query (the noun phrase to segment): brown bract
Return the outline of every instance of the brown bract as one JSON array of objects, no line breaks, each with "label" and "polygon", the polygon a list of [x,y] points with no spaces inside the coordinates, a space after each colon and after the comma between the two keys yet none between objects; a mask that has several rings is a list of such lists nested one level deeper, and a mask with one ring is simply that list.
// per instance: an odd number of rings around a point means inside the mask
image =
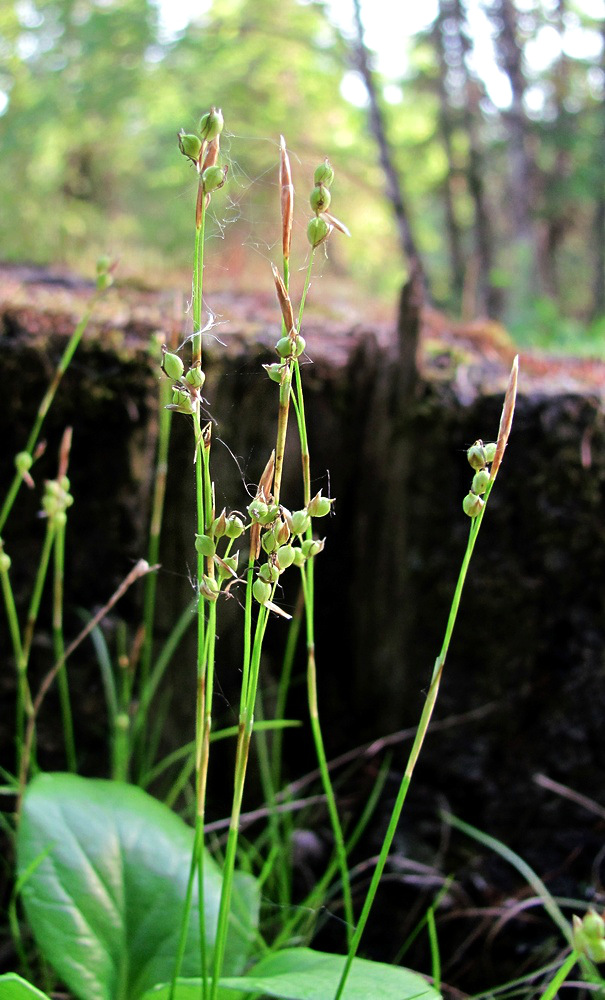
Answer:
[{"label": "brown bract", "polygon": [[280,135],[280,170],[279,177],[281,197],[282,231],[282,244],[283,256],[285,260],[289,260],[292,235],[294,192],[290,163],[284,137]]},{"label": "brown bract", "polygon": [[496,451],[492,465],[490,477],[492,481],[495,479],[505,451],[511,429],[515,406],[517,390],[519,359],[518,354],[514,359],[507,387],[499,428]]}]

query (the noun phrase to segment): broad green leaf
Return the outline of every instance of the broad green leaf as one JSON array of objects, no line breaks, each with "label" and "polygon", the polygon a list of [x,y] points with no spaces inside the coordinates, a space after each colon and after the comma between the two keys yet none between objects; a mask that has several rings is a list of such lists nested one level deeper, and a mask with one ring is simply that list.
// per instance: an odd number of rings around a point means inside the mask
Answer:
[{"label": "broad green leaf", "polygon": [[[169,982],[173,971],[193,842],[193,831],[168,808],[133,785],[62,774],[47,774],[36,777],[26,793],[17,844],[19,873],[23,872],[39,857],[46,854],[24,882],[22,896],[25,912],[41,951],[74,994],[82,1000],[135,1000],[154,984]],[[225,958],[227,975],[236,975],[244,969],[258,921],[259,897],[257,884],[251,876],[239,873],[235,877],[231,924]],[[209,958],[212,952],[221,890],[221,872],[207,852],[204,857],[204,908]],[[197,893],[197,883],[181,975],[188,977],[200,975]]]},{"label": "broad green leaf", "polygon": [[[177,980],[173,1000],[199,1000],[202,995],[200,978],[193,979],[181,979]],[[153,988],[145,993],[141,1000],[169,1000],[170,996],[170,984],[164,984]],[[247,993],[243,992],[234,992],[231,988],[225,989],[219,987],[217,992],[218,1000],[245,1000]]]},{"label": "broad green leaf", "polygon": [[[294,948],[277,952],[262,960],[246,976],[221,979],[221,986],[288,1000],[330,1000],[335,995],[345,961],[343,956],[319,952],[306,948]],[[419,975],[401,967],[356,958],[353,962],[342,1000],[425,1000],[438,1000],[440,994]]]},{"label": "broad green leaf", "polygon": [[51,1000],[48,996],[15,973],[7,973],[0,975],[0,1000]]}]

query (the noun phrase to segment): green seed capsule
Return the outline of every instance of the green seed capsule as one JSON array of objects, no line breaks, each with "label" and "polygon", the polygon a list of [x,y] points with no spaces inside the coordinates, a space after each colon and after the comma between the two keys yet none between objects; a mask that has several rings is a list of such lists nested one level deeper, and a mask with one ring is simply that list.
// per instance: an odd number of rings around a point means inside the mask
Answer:
[{"label": "green seed capsule", "polygon": [[179,381],[182,377],[184,370],[184,365],[180,357],[176,354],[168,352],[164,348],[162,366],[165,373],[169,378],[175,381]]},{"label": "green seed capsule", "polygon": [[334,500],[323,496],[321,490],[312,499],[309,503],[307,508],[308,512],[311,517],[322,517],[327,515],[330,511]]},{"label": "green seed capsule", "polygon": [[185,376],[185,382],[194,388],[201,389],[205,382],[206,376],[203,370],[198,366],[189,369],[189,370]]},{"label": "green seed capsule", "polygon": [[282,517],[279,521],[273,528],[274,535],[279,545],[284,545],[289,541],[290,535],[290,529],[288,524]]},{"label": "green seed capsule", "polygon": [[272,524],[276,519],[279,513],[279,507],[274,504],[267,506],[266,512],[262,513],[259,518],[259,523],[264,526]]},{"label": "green seed capsule", "polygon": [[272,364],[267,364],[263,365],[270,379],[277,383],[281,382],[282,373],[284,366],[278,363],[274,363]]},{"label": "green seed capsule", "polygon": [[328,210],[331,200],[331,195],[329,189],[322,184],[314,188],[310,196],[310,203],[312,210],[319,213]]},{"label": "green seed capsule", "polygon": [[240,517],[234,514],[232,514],[227,517],[225,528],[225,536],[230,539],[235,539],[239,537],[244,533],[245,529],[244,523]]},{"label": "green seed capsule", "polygon": [[497,442],[491,442],[484,445],[484,449],[486,458],[486,463],[490,465],[493,461],[495,456],[497,446]]},{"label": "green seed capsule", "polygon": [[294,558],[293,563],[296,567],[301,568],[305,565],[306,559],[300,547],[294,547]]},{"label": "green seed capsule", "polygon": [[211,557],[215,555],[216,549],[214,541],[210,536],[203,534],[196,534],[195,539],[195,547],[197,552],[206,557]]},{"label": "green seed capsule", "polygon": [[469,492],[465,498],[464,498],[462,506],[464,511],[469,517],[474,518],[480,513],[484,505],[484,501],[473,492]]},{"label": "green seed capsule", "polygon": [[485,493],[490,480],[490,475],[487,469],[481,469],[475,473],[472,482],[472,492],[480,495]]},{"label": "green seed capsule", "polygon": [[479,440],[474,443],[467,451],[467,456],[469,463],[473,469],[478,470],[484,468],[487,462],[485,450],[483,442]]},{"label": "green seed capsule", "polygon": [[292,545],[284,544],[279,547],[276,552],[276,558],[280,571],[283,571],[288,568],[293,564],[295,557],[295,549]]},{"label": "green seed capsule", "polygon": [[316,216],[310,220],[307,230],[307,235],[309,242],[313,248],[317,247],[320,243],[326,239],[330,231],[330,227],[328,223],[324,218]]},{"label": "green seed capsule", "polygon": [[311,523],[310,517],[307,511],[305,509],[293,512],[290,519],[290,528],[293,535],[302,535],[307,531]]},{"label": "green seed capsule", "polygon": [[204,114],[199,121],[198,130],[202,139],[209,141],[215,138],[222,132],[224,125],[224,119],[221,110],[212,107],[210,111]]},{"label": "green seed capsule", "polygon": [[210,529],[213,536],[217,539],[223,537],[226,533],[226,526],[227,522],[226,511],[224,508],[219,516],[214,519]]},{"label": "green seed capsule", "polygon": [[220,592],[220,585],[214,578],[204,573],[199,589],[202,596],[212,602],[216,601]]},{"label": "green seed capsule", "polygon": [[278,543],[272,530],[270,530],[263,533],[261,540],[261,545],[264,551],[269,555],[276,551]]},{"label": "green seed capsule", "polygon": [[269,506],[261,500],[255,499],[247,506],[247,512],[253,521],[260,523],[260,518],[266,515]]},{"label": "green seed capsule", "polygon": [[259,574],[259,578],[264,581],[271,584],[276,582],[279,576],[279,569],[272,563],[265,563],[260,567]]},{"label": "green seed capsule", "polygon": [[587,937],[593,940],[602,939],[605,935],[605,922],[601,916],[593,910],[589,908],[582,921],[582,928]]},{"label": "green seed capsule", "polygon": [[330,163],[327,157],[323,163],[315,169],[314,176],[314,183],[317,187],[320,184],[326,187],[330,187],[334,179],[334,171],[330,164]]},{"label": "green seed capsule", "polygon": [[323,550],[325,546],[325,539],[307,539],[301,543],[301,550],[305,558],[313,558]]},{"label": "green seed capsule", "polygon": [[271,585],[259,577],[254,581],[253,588],[253,595],[259,604],[264,605],[270,598],[272,589]]},{"label": "green seed capsule", "polygon": [[280,339],[275,346],[275,349],[279,356],[285,359],[293,356],[294,350],[294,345],[292,339],[288,336],[280,338]]},{"label": "green seed capsule", "polygon": [[194,162],[197,162],[199,156],[201,151],[202,143],[199,137],[194,134],[186,134],[182,129],[178,135],[179,148],[182,154]]},{"label": "green seed capsule", "polygon": [[195,407],[189,395],[189,393],[184,390],[176,389],[173,392],[172,403],[165,407],[169,410],[191,415],[195,412]]},{"label": "green seed capsule", "polygon": [[96,265],[96,269],[97,275],[99,275],[107,273],[110,267],[112,262],[111,258],[107,255],[101,255],[97,260]]},{"label": "green seed capsule", "polygon": [[226,557],[222,559],[215,557],[215,564],[217,568],[217,573],[220,580],[231,579],[237,576],[239,553],[239,551],[232,556]]},{"label": "green seed capsule", "polygon": [[11,559],[9,555],[4,552],[0,552],[0,573],[6,573],[9,571],[11,564]]},{"label": "green seed capsule", "polygon": [[53,523],[56,528],[61,529],[65,527],[67,523],[67,515],[65,510],[58,509],[54,514],[52,518]]},{"label": "green seed capsule", "polygon": [[215,165],[207,168],[202,175],[202,181],[204,192],[209,193],[218,189],[223,186],[225,182],[226,172],[224,168]]}]

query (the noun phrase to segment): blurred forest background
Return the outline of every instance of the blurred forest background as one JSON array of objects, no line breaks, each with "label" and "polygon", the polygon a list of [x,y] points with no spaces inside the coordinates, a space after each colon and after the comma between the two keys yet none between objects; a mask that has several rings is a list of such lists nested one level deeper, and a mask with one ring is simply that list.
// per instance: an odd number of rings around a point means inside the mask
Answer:
[{"label": "blurred forest background", "polygon": [[[327,4],[294,0],[215,0],[180,31],[167,32],[160,5],[146,0],[6,0],[0,6],[0,259],[66,265],[92,271],[97,253],[109,251],[121,258],[120,270],[158,283],[190,264],[195,177],[177,151],[176,132],[195,128],[199,115],[212,104],[222,107],[227,125],[223,146],[231,170],[224,196],[213,198],[213,253],[225,261],[224,275],[234,290],[253,282],[279,240],[276,150],[282,132],[294,159],[301,254],[313,168],[328,155],[338,171],[331,210],[351,228],[354,239],[331,241],[329,271],[368,302],[393,301],[413,258],[437,306],[465,318],[486,314],[505,322],[520,343],[605,355],[605,6],[602,0],[435,0],[420,31],[400,39],[401,63],[384,74],[365,38],[364,12],[352,1],[348,28]],[[384,32],[399,30],[386,21]]]}]

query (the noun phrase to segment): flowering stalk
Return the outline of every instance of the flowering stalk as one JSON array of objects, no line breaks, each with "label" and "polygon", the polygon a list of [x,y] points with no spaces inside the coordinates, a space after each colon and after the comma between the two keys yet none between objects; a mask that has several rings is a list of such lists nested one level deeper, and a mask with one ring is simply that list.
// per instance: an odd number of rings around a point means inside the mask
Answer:
[{"label": "flowering stalk", "polygon": [[491,454],[492,469],[484,490],[485,498],[474,514],[465,507],[465,512],[472,518],[469,537],[451,606],[442,647],[435,662],[428,693],[383,843],[357,926],[350,945],[347,958],[334,1000],[341,998],[369,916],[385,867],[417,761],[431,720],[466,578],[469,565],[485,511],[486,504],[503,456],[511,429],[516,398],[518,371],[518,356],[513,363],[506,392],[497,441],[494,445],[483,446],[479,441],[468,452],[469,463],[478,472],[488,464],[487,459]]}]

